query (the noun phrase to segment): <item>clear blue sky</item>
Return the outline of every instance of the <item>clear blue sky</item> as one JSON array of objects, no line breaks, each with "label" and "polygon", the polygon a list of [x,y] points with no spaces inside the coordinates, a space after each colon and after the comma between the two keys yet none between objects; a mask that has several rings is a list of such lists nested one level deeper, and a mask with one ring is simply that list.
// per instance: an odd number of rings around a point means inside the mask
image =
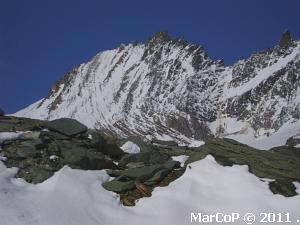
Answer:
[{"label": "clear blue sky", "polygon": [[45,96],[53,83],[61,76],[75,65],[85,62],[100,51],[117,47],[122,43],[137,41],[144,41],[155,32],[163,30],[169,32],[171,36],[183,37],[190,42],[200,44],[204,46],[209,56],[215,59],[224,59],[226,64],[230,64],[242,56],[247,57],[255,51],[275,45],[284,29],[289,29],[296,39],[300,39],[300,0],[190,0],[180,1],[172,0],[168,1],[160,0],[137,1],[125,0],[120,1],[108,0],[16,0],[0,0],[0,107],[7,112],[12,113],[33,102]]}]

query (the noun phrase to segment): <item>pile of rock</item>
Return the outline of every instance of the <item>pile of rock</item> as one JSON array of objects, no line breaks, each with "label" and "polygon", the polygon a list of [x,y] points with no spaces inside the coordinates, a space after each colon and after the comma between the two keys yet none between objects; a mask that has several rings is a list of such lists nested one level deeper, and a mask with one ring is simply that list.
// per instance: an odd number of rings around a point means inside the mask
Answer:
[{"label": "pile of rock", "polygon": [[14,136],[18,137],[1,143],[1,156],[7,159],[3,162],[9,167],[15,167],[19,168],[17,176],[23,178],[28,182],[33,183],[39,183],[47,179],[64,166],[66,165],[76,169],[95,170],[108,169],[107,174],[115,178],[108,182],[103,183],[103,187],[107,190],[122,194],[121,201],[127,205],[134,205],[136,199],[151,195],[152,189],[165,179],[170,182],[178,177],[169,175],[175,171],[184,171],[180,167],[180,163],[172,160],[169,154],[160,151],[161,148],[144,143],[140,145],[143,152],[132,154],[127,154],[118,146],[116,142],[105,137],[95,130],[90,130],[84,125],[73,119],[64,118],[51,121],[44,121],[4,116],[0,118],[0,132],[8,132],[23,131]]},{"label": "pile of rock", "polygon": [[[78,169],[93,170],[107,169],[107,174],[111,176],[111,180],[102,184],[105,189],[119,194],[123,205],[134,206],[137,199],[150,196],[153,189],[158,186],[165,186],[182,175],[187,165],[195,161],[201,160],[211,154],[221,166],[248,165],[249,171],[260,178],[267,178],[272,180],[269,184],[270,190],[275,194],[280,194],[287,197],[297,195],[296,189],[293,182],[300,182],[300,162],[299,135],[293,136],[287,141],[287,145],[276,147],[267,151],[258,150],[230,139],[211,138],[207,140],[205,144],[197,148],[180,147],[171,142],[159,142],[155,141],[151,143],[146,142],[141,138],[129,138],[125,140],[118,140],[118,142],[131,140],[140,147],[141,152],[132,154],[125,153],[119,146],[116,140],[105,137],[95,130],[90,130],[76,120],[64,118],[51,121],[45,121],[5,116],[0,116],[0,132],[13,132],[13,139],[0,141],[0,156],[7,159],[3,162],[9,167],[15,167],[20,168],[17,175],[32,183],[40,183],[48,178],[65,165]],[[172,156],[178,156],[185,155],[189,157],[182,168],[179,162],[172,160]],[[187,168],[193,168],[190,164]],[[23,131],[18,133],[14,131]]]},{"label": "pile of rock", "polygon": [[[134,188],[136,183],[142,183],[149,186],[153,186],[157,184],[171,172],[175,168],[180,168],[180,163],[176,161],[171,160],[167,160],[167,161],[159,163],[154,163],[146,166],[144,161],[136,162],[129,162],[127,165],[127,169],[121,170],[108,170],[107,173],[111,176],[116,178],[111,181],[104,183],[103,186],[105,189],[119,193],[121,193]],[[140,155],[144,155],[148,153],[138,153]]]},{"label": "pile of rock", "polygon": [[151,196],[151,192],[154,187],[158,186],[161,181],[169,175],[172,171],[176,170],[180,170],[180,163],[171,159],[169,155],[158,151],[148,151],[150,152],[145,152],[133,154],[130,154],[123,156],[118,165],[121,169],[117,170],[107,170],[107,172],[110,176],[115,177],[113,180],[103,183],[103,187],[108,190],[121,194],[121,199],[124,205],[130,206],[134,205],[136,200],[142,197],[147,197]]},{"label": "pile of rock", "polygon": [[6,158],[5,164],[9,167],[19,167],[18,176],[23,178],[27,181],[33,183],[38,183],[43,181],[52,176],[54,172],[66,165],[70,166],[71,168],[92,170],[109,169],[116,169],[120,168],[112,161],[122,157],[126,154],[115,144],[109,142],[97,132],[87,129],[87,127],[75,120],[64,118],[48,122],[40,123],[38,127],[34,122],[30,128],[28,123],[19,118],[17,121],[21,120],[22,123],[15,122],[14,118],[10,119],[6,118],[10,126],[15,130],[20,128],[19,124],[26,124],[28,131],[19,136],[16,140],[10,140],[4,141],[1,145],[2,148],[1,155]]}]

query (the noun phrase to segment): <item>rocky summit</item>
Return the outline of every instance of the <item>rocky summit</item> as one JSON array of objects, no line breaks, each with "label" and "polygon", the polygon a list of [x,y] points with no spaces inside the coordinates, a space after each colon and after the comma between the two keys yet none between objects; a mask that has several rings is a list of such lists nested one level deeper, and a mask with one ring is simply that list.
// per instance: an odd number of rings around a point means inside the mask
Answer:
[{"label": "rocky summit", "polygon": [[[231,66],[225,66],[222,60],[215,60],[209,57],[203,46],[192,44],[180,38],[172,38],[165,32],[157,32],[144,43],[121,44],[117,49],[100,52],[89,61],[73,68],[54,84],[46,97],[18,112],[14,115],[32,118],[50,120],[65,117],[76,119],[89,127],[113,134],[123,138],[134,135],[147,136],[157,139],[174,140],[178,142],[191,143],[195,140],[205,140],[213,136],[231,136],[237,140],[247,140],[236,134],[241,134],[248,137],[248,145],[254,139],[275,135],[287,126],[295,124],[300,120],[300,42],[294,39],[289,31],[285,31],[274,46],[264,50],[256,52],[247,58],[239,60]],[[284,144],[286,139],[279,144]],[[300,132],[293,128],[294,132]]]}]

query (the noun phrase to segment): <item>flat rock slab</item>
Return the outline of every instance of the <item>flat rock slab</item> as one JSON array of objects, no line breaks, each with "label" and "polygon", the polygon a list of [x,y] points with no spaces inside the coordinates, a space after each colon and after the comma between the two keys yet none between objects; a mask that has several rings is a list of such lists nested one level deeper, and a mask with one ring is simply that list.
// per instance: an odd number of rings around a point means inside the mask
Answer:
[{"label": "flat rock slab", "polygon": [[45,123],[44,127],[49,129],[49,130],[58,132],[68,136],[75,136],[75,135],[83,133],[87,131],[87,127],[76,120],[68,118],[60,118],[62,119],[58,119]]},{"label": "flat rock slab", "polygon": [[107,172],[110,176],[117,177],[111,181],[103,183],[103,187],[107,190],[117,192],[117,193],[124,192],[128,190],[133,189],[136,182],[141,183],[148,185],[155,185],[167,176],[175,167],[181,164],[176,161],[170,160],[162,164],[158,164],[154,165],[135,168],[124,170],[119,170],[115,171],[111,170],[107,170]]},{"label": "flat rock slab", "polygon": [[133,189],[134,187],[135,189],[135,185],[134,181],[130,181],[122,182],[115,179],[113,180],[102,184],[105,189],[109,191],[117,192],[118,193]]},{"label": "flat rock slab", "polygon": [[140,181],[144,181],[152,177],[157,171],[161,169],[161,165],[154,165],[150,166],[147,166],[139,168],[134,168],[126,170],[122,172],[122,175],[128,177],[132,179],[136,179]]}]

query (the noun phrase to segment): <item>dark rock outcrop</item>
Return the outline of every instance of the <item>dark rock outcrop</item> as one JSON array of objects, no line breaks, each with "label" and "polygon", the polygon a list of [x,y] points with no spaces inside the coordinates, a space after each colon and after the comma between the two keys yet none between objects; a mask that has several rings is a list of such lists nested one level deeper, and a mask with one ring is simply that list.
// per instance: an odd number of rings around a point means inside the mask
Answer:
[{"label": "dark rock outcrop", "polygon": [[41,130],[41,128],[45,122],[44,121],[26,118],[13,117],[9,116],[2,116],[4,117],[0,117],[0,124],[1,124],[0,128],[0,132],[9,132],[20,131],[37,130]]},{"label": "dark rock outcrop", "polygon": [[120,168],[121,167],[125,167],[130,163],[134,163],[141,162],[145,164],[145,165],[149,165],[160,164],[165,162],[170,159],[170,156],[166,154],[155,151],[150,151],[152,152],[146,152],[134,154],[129,154],[122,157],[119,163]]},{"label": "dark rock outcrop", "polygon": [[291,46],[293,42],[293,40],[292,40],[290,32],[287,30],[286,29],[283,33],[281,38],[278,44],[281,48],[287,48]]},{"label": "dark rock outcrop", "polygon": [[87,131],[87,127],[76,120],[68,118],[60,118],[62,119],[57,119],[46,123],[45,122],[44,127],[49,129],[49,130],[53,131],[69,136],[75,136],[75,135],[83,133]]},{"label": "dark rock outcrop", "polygon": [[267,151],[258,150],[230,139],[209,139],[205,145],[201,146],[197,152],[192,152],[186,164],[203,159],[208,155],[212,155],[218,163],[224,166],[241,165],[248,165],[249,171],[260,178],[266,178],[278,181],[277,182],[269,185],[274,189],[271,191],[291,197],[293,192],[295,196],[295,187],[292,182],[300,182],[300,150],[296,148],[285,146],[280,146]]},{"label": "dark rock outcrop", "polygon": [[[3,117],[0,120],[1,131],[9,131],[22,130],[27,132],[20,135],[14,140],[4,141],[1,145],[2,150],[1,155],[7,158],[4,162],[8,167],[18,167],[19,169],[17,176],[23,178],[28,182],[39,183],[49,178],[56,171],[67,165],[72,168],[90,170],[112,169],[115,170],[119,168],[110,158],[109,154],[104,154],[97,149],[95,143],[91,139],[87,138],[86,127],[75,120],[65,119],[60,119],[49,122],[44,122],[36,120],[31,120],[23,118]],[[105,148],[111,146],[106,144],[102,148],[103,152],[110,152]],[[47,127],[50,131],[45,130],[44,127]],[[109,143],[115,147],[115,143]]]},{"label": "dark rock outcrop", "polygon": [[[94,130],[85,131],[76,123],[76,130],[73,125],[75,121],[71,121],[71,131],[66,127],[61,131],[61,125],[56,123],[56,131],[52,127],[50,131],[44,129],[47,122],[23,118],[7,117],[0,117],[0,131],[13,131],[18,130],[27,131],[14,140],[6,140],[1,143],[1,156],[7,157],[4,162],[6,166],[19,168],[17,176],[23,178],[30,183],[40,183],[47,179],[60,169],[66,165],[76,169],[95,170],[108,169],[107,174],[113,177],[113,180],[103,183],[103,187],[107,190],[119,193],[123,205],[134,205],[136,200],[142,197],[149,197],[154,187],[165,186],[181,176],[190,163],[203,159],[208,155],[212,155],[221,166],[247,165],[251,173],[260,178],[265,178],[274,180],[268,183],[270,189],[273,193],[289,197],[296,195],[296,189],[293,182],[300,182],[300,149],[293,147],[299,142],[295,142],[296,136],[289,140],[286,146],[279,146],[266,151],[258,150],[230,139],[211,138],[207,140],[205,144],[197,148],[180,147],[167,142],[162,145],[147,143],[139,145],[147,147],[147,151],[135,154],[125,154],[118,146],[118,142],[103,136]],[[180,155],[188,155],[188,159],[183,167],[170,157]],[[118,166],[113,160],[118,161]],[[59,123],[60,119],[54,122]],[[142,142],[142,138],[137,141]]]},{"label": "dark rock outcrop", "polygon": [[[120,193],[133,189],[136,185],[130,185],[137,183],[144,183],[145,185],[152,186],[157,184],[171,172],[175,168],[180,167],[178,162],[170,160],[162,164],[154,164],[149,166],[145,166],[136,168],[131,168],[126,170],[114,172],[110,171],[107,173],[118,177],[111,181],[103,183],[103,187],[110,191],[114,191]],[[119,191],[112,190],[114,186]],[[124,184],[121,183],[124,182]]]},{"label": "dark rock outcrop", "polygon": [[107,155],[113,159],[118,160],[122,158],[122,157],[127,154],[112,140],[110,140],[101,135],[98,132],[90,131],[89,130],[88,134],[96,150],[106,155]]}]

